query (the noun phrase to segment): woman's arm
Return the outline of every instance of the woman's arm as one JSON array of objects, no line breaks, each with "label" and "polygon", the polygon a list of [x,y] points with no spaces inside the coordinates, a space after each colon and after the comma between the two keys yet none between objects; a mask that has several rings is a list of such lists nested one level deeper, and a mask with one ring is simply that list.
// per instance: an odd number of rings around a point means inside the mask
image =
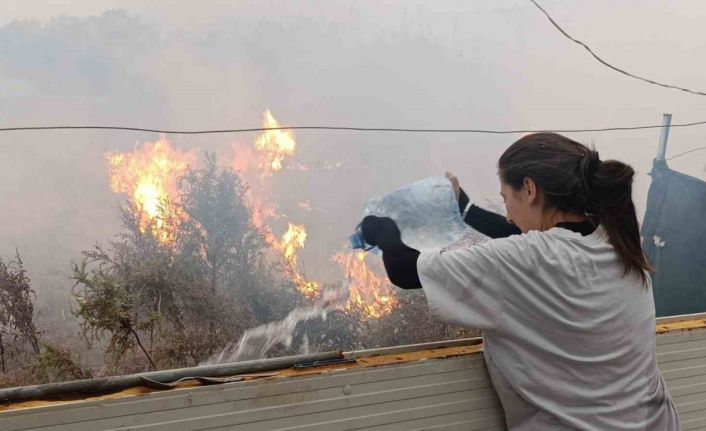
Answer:
[{"label": "woman's arm", "polygon": [[484,209],[471,203],[469,208],[470,199],[463,189],[459,188],[459,208],[462,214],[467,210],[464,218],[464,222],[478,231],[491,238],[504,238],[512,235],[521,234],[520,230],[516,225],[509,223],[505,217],[501,215]]},{"label": "woman's arm", "polygon": [[404,289],[417,289],[422,287],[417,270],[417,262],[420,252],[408,246],[402,242],[399,229],[392,219],[385,217],[367,216],[362,221],[361,230],[366,243],[380,248],[383,253],[383,262],[390,281],[397,286]]},{"label": "woman's arm", "polygon": [[[392,219],[385,217],[368,216],[363,219],[361,227],[363,237],[366,243],[377,246],[383,251],[383,259],[388,276],[392,283],[404,289],[415,289],[424,287],[431,312],[437,318],[443,321],[484,330],[496,329],[502,317],[502,295],[505,279],[501,274],[508,272],[501,269],[496,258],[497,245],[516,239],[522,239],[521,236],[489,242],[476,246],[446,251],[435,251],[422,253],[402,243],[400,230]],[[502,259],[506,266],[509,259]]]}]

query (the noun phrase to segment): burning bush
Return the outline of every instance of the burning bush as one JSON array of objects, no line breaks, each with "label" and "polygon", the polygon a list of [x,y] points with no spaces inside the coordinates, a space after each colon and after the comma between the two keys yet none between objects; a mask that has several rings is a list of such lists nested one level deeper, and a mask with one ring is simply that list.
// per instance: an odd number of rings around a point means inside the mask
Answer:
[{"label": "burning bush", "polygon": [[[291,289],[282,289],[273,273],[278,268],[267,256],[268,245],[262,232],[252,222],[252,212],[245,199],[246,188],[236,173],[229,169],[219,169],[215,156],[205,155],[203,169],[187,169],[178,182],[178,193],[174,200],[161,199],[156,212],[145,221],[143,209],[138,203],[129,202],[122,207],[123,231],[108,249],[99,246],[83,253],[85,259],[73,267],[75,282],[74,295],[78,304],[75,314],[81,319],[84,338],[91,342],[107,337],[108,342],[105,350],[114,365],[129,352],[139,349],[152,367],[190,366],[196,364],[258,322],[276,319],[302,299]],[[162,229],[170,225],[169,235],[164,235]]]}]

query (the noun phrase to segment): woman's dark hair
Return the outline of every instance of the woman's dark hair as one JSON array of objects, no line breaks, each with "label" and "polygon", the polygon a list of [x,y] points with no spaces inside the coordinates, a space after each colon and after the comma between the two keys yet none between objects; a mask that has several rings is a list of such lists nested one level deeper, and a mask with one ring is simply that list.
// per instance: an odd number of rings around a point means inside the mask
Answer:
[{"label": "woman's dark hair", "polygon": [[640,245],[640,232],[632,196],[632,186],[634,171],[630,166],[615,160],[601,161],[597,151],[556,133],[535,133],[519,139],[504,152],[499,161],[499,174],[503,182],[516,189],[521,188],[526,177],[531,178],[545,195],[549,206],[565,212],[588,216],[592,221],[600,223],[608,233],[610,242],[625,265],[624,276],[635,270],[647,283],[646,271],[652,271]]}]

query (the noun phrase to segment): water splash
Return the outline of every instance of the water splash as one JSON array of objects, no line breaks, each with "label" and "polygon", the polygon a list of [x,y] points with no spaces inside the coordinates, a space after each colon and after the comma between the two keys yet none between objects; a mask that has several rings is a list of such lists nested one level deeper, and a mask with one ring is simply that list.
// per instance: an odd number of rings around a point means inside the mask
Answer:
[{"label": "water splash", "polygon": [[[263,359],[274,346],[280,345],[291,347],[294,340],[294,331],[299,323],[319,318],[325,320],[329,312],[345,309],[350,289],[350,283],[346,281],[338,287],[330,287],[323,290],[318,302],[313,305],[295,308],[282,320],[261,325],[245,331],[238,342],[229,344],[220,352],[201,364],[205,365]],[[304,341],[300,349],[305,353],[309,353],[309,345],[308,338],[305,333]]]}]

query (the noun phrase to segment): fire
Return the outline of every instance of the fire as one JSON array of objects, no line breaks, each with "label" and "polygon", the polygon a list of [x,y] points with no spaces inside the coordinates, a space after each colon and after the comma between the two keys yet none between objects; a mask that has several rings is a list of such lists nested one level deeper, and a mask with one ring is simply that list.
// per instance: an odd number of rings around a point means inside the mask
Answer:
[{"label": "fire", "polygon": [[[254,212],[257,225],[265,231],[268,242],[281,253],[286,266],[286,274],[297,286],[299,291],[308,298],[316,298],[320,293],[321,287],[319,283],[306,279],[300,269],[297,254],[305,245],[307,238],[306,226],[289,223],[287,230],[279,240],[271,232],[266,221],[279,218],[274,206],[255,201],[254,196],[267,195],[263,191],[270,176],[282,170],[285,159],[294,156],[297,144],[290,130],[267,130],[257,137],[255,144],[255,151],[245,148],[238,149],[236,159],[233,165],[238,171],[254,174],[254,167],[259,171],[256,179],[259,183],[260,193],[250,193],[251,204],[258,209]],[[339,253],[332,258],[340,264],[351,283],[351,292],[347,308],[349,311],[359,310],[370,318],[378,318],[390,313],[397,306],[397,299],[386,278],[378,275],[367,266],[365,253],[358,254],[354,253],[344,254]],[[264,127],[269,128],[281,127],[268,109],[264,114]],[[300,209],[311,211],[311,204],[307,202],[298,204]],[[308,171],[307,166],[296,164],[297,171]],[[341,167],[339,162],[335,167]]]},{"label": "fire", "polygon": [[252,221],[255,227],[259,228],[263,233],[265,237],[265,241],[271,246],[277,246],[279,243],[277,239],[273,234],[268,225],[268,220],[276,219],[282,217],[278,214],[276,205],[267,202],[261,203],[254,198],[251,188],[246,193],[246,198],[252,209]]},{"label": "fire", "polygon": [[[280,130],[267,130],[257,137],[254,148],[235,145],[235,158],[231,166],[247,179],[250,184],[247,194],[247,198],[253,210],[253,224],[261,229],[268,244],[279,254],[285,266],[285,276],[294,282],[301,293],[310,298],[316,297],[320,290],[320,284],[314,281],[307,280],[299,266],[297,254],[299,250],[303,249],[307,239],[307,232],[305,226],[289,222],[286,232],[279,238],[272,233],[272,222],[287,218],[280,214],[276,205],[263,199],[267,194],[267,190],[270,185],[270,176],[283,170],[285,159],[294,155],[296,148],[296,142],[290,130],[282,129]],[[264,114],[264,128],[270,128],[281,127],[270,111],[266,110]]]},{"label": "fire", "polygon": [[369,268],[366,261],[368,254],[364,252],[337,253],[332,259],[342,267],[351,286],[349,300],[346,308],[348,311],[359,310],[368,318],[379,318],[389,314],[398,306],[398,300],[394,291],[386,277],[378,275]]},{"label": "fire", "polygon": [[[275,220],[286,218],[278,213],[276,206],[264,200],[273,175],[283,170],[285,160],[295,155],[297,145],[291,130],[267,130],[257,137],[254,147],[235,146],[236,156],[232,166],[248,178],[251,186],[248,193],[248,198],[253,209],[253,221],[265,234],[267,242],[280,254],[285,266],[285,276],[292,280],[302,294],[309,298],[320,297],[321,285],[315,281],[307,280],[300,267],[298,254],[305,246],[308,234],[305,226],[288,222],[287,231],[279,238],[272,233],[271,226]],[[347,307],[347,311],[361,311],[367,318],[379,318],[388,314],[397,306],[398,302],[394,292],[386,278],[377,274],[369,268],[365,253],[338,253],[332,259],[340,265],[351,284],[351,290]],[[269,128],[281,127],[268,109],[264,114],[264,127]],[[310,201],[298,203],[298,208],[305,211],[313,211]],[[304,172],[310,170],[305,165],[291,164],[293,170]],[[337,168],[341,166],[338,162],[331,168]]]},{"label": "fire", "polygon": [[281,250],[282,255],[287,266],[287,271],[297,286],[300,292],[309,298],[312,298],[318,295],[320,286],[317,282],[306,279],[300,271],[298,266],[297,251],[304,248],[307,237],[307,233],[305,227],[301,225],[297,225],[290,222],[288,225],[288,229],[283,235],[280,241],[276,243],[277,248]]},{"label": "fire", "polygon": [[155,142],[148,142],[131,152],[121,153],[107,153],[106,158],[109,170],[111,192],[128,194],[140,211],[140,227],[143,232],[151,229],[162,243],[169,243],[173,241],[175,232],[175,221],[181,220],[186,215],[180,213],[170,204],[178,201],[178,178],[185,173],[189,166],[194,160],[194,154],[173,148],[167,138],[163,137]]},{"label": "fire", "polygon": [[[106,154],[110,178],[110,187],[113,192],[127,194],[140,210],[140,227],[143,232],[152,231],[162,243],[168,244],[174,242],[177,223],[185,218],[185,214],[178,212],[179,195],[178,180],[196,160],[194,154],[174,148],[166,138],[162,138],[155,142],[147,142],[131,152]],[[236,149],[236,156],[232,166],[248,179],[254,180],[246,195],[253,210],[253,223],[264,232],[266,241],[281,258],[285,266],[284,275],[293,281],[301,293],[309,298],[317,298],[321,293],[321,286],[318,282],[306,279],[299,263],[298,254],[305,246],[308,234],[305,226],[288,222],[286,231],[279,238],[273,234],[270,224],[287,218],[278,212],[277,205],[264,199],[270,176],[282,170],[286,159],[294,156],[297,145],[291,130],[265,130],[256,140],[254,148]],[[378,263],[366,261],[368,254],[361,252],[336,253],[331,259],[340,265],[351,286],[349,299],[346,307],[347,311],[359,311],[369,318],[379,318],[389,314],[398,306],[398,299],[388,280],[370,268]],[[264,114],[264,127],[269,128],[281,127],[268,109]],[[313,211],[310,201],[298,203],[298,208],[307,211]]]},{"label": "fire", "polygon": [[[263,166],[268,171],[277,172],[282,170],[284,158],[294,155],[296,147],[296,142],[291,131],[284,129],[278,130],[268,130],[258,137],[255,143],[255,147],[260,153],[263,158]],[[268,108],[264,114],[264,127],[269,128],[274,128],[281,127]]]},{"label": "fire", "polygon": [[320,293],[320,286],[318,282],[310,280],[305,279],[303,275],[297,272],[293,276],[293,280],[296,284],[300,292],[305,296],[310,299],[317,297]]},{"label": "fire", "polygon": [[282,237],[281,243],[284,259],[296,266],[297,260],[296,253],[298,249],[303,249],[307,236],[307,234],[304,226],[294,224],[290,222],[288,225],[288,229]]}]

